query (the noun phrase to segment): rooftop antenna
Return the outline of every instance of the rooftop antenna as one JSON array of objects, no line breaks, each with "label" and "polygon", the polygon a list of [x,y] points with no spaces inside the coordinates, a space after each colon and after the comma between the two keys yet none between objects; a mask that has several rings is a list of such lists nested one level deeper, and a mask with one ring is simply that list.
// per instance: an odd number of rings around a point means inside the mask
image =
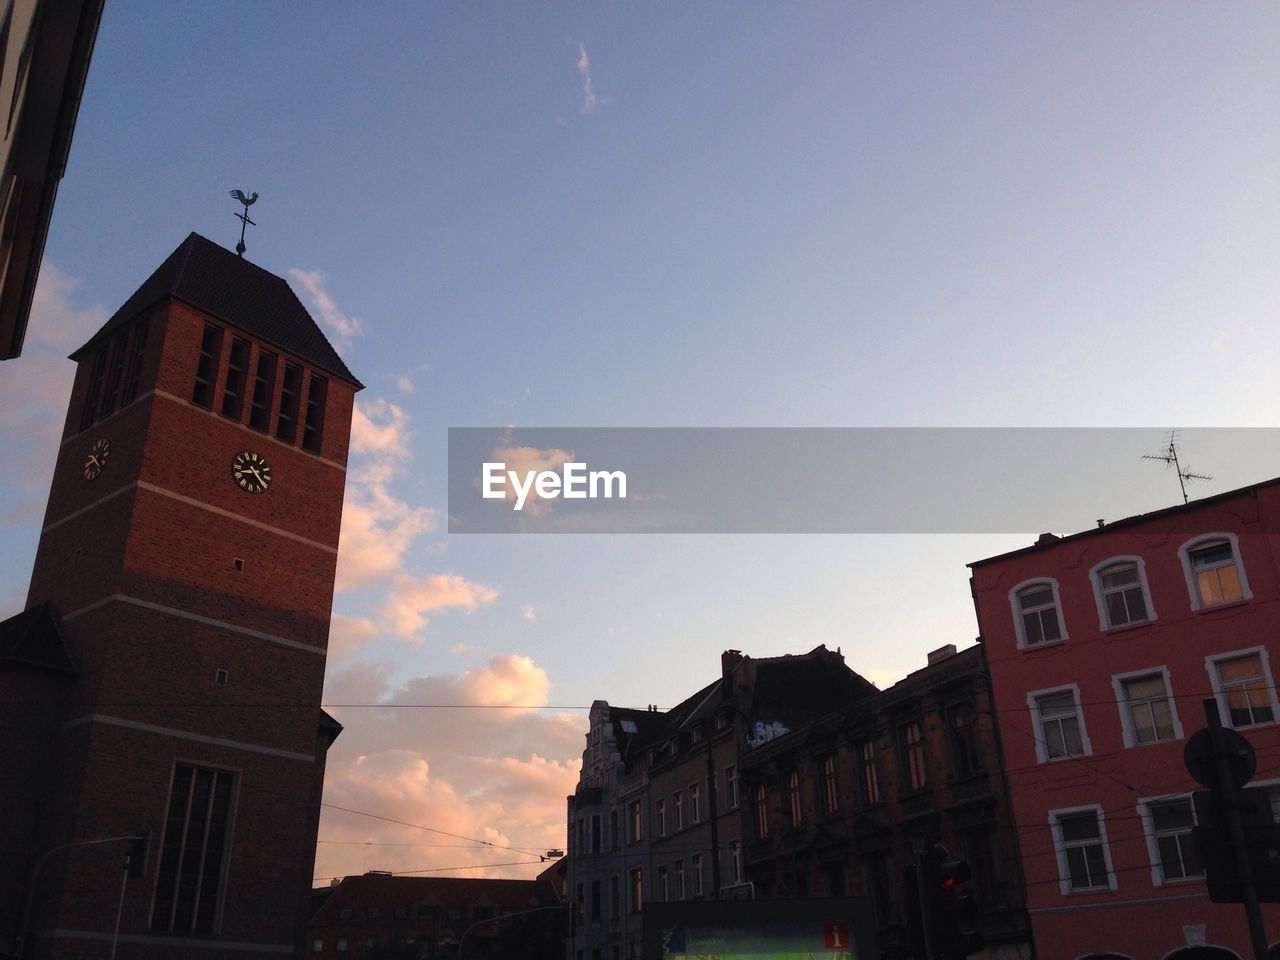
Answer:
[{"label": "rooftop antenna", "polygon": [[237,252],[242,258],[246,248],[244,241],[245,235],[245,229],[247,225],[257,225],[248,217],[248,209],[258,198],[258,193],[254,192],[248,197],[239,189],[228,191],[231,196],[244,206],[244,211],[233,215],[242,221],[242,227],[240,240],[236,247]]},{"label": "rooftop antenna", "polygon": [[1193,480],[1212,480],[1213,476],[1194,473],[1181,467],[1178,456],[1178,447],[1179,431],[1173,430],[1168,433],[1168,445],[1164,452],[1154,455],[1143,455],[1142,459],[1158,460],[1164,462],[1166,466],[1173,465],[1177,473],[1185,505],[1189,500],[1186,488],[1186,481]]}]

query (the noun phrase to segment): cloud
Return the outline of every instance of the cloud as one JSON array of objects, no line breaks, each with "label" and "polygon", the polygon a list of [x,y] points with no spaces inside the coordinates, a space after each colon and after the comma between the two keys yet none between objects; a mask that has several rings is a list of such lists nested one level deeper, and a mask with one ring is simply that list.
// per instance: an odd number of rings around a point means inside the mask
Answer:
[{"label": "cloud", "polygon": [[[330,751],[326,768],[325,802],[488,842],[489,846],[326,808],[322,812],[320,839],[355,842],[319,844],[316,876],[343,875],[373,869],[408,871],[461,866],[472,868],[444,874],[463,876],[533,876],[546,866],[537,862],[523,868],[480,865],[533,860],[533,855],[565,845],[564,798],[575,790],[586,728],[586,716],[504,708],[546,703],[551,684],[545,672],[526,656],[496,656],[482,666],[458,675],[422,676],[392,685],[393,664],[359,662],[329,675],[325,703],[347,728]],[[377,708],[335,707],[334,703],[377,703]],[[442,846],[393,846],[388,844],[438,844]]]},{"label": "cloud", "polygon": [[[546,471],[559,472],[565,462],[574,461],[574,452],[553,448],[545,449],[523,446],[514,447],[494,446],[489,455],[489,461],[504,463],[506,472],[515,472],[522,486],[530,483],[528,474]],[[534,517],[542,517],[552,509],[554,501],[538,497],[531,487],[521,512]],[[516,502],[517,497],[516,489],[504,472],[502,487],[504,501]]]},{"label": "cloud", "polygon": [[583,43],[578,43],[579,56],[576,65],[577,70],[582,77],[583,87],[583,101],[579,109],[581,114],[591,114],[595,112],[600,102],[595,93],[591,74],[588,54]]},{"label": "cloud", "polygon": [[332,615],[328,647],[328,655],[331,660],[345,658],[353,655],[371,643],[378,635],[378,627],[372,619],[365,617],[351,617],[336,613]]},{"label": "cloud", "polygon": [[407,574],[400,574],[395,577],[387,602],[379,609],[380,620],[387,629],[405,639],[420,642],[429,621],[429,615],[448,609],[459,609],[469,613],[494,601],[499,596],[496,588],[451,574],[432,574],[420,577]]},{"label": "cloud", "polygon": [[456,656],[470,656],[474,651],[474,647],[466,643],[459,642],[449,648],[449,652]]},{"label": "cloud", "polygon": [[293,268],[288,271],[288,276],[301,286],[310,298],[313,309],[318,313],[320,321],[331,333],[337,341],[336,346],[343,349],[350,346],[351,340],[362,332],[364,322],[358,317],[350,316],[342,312],[323,288],[323,284],[326,278],[322,272]]},{"label": "cloud", "polygon": [[520,614],[523,619],[530,622],[536,622],[536,611],[532,604],[525,603],[520,608]]}]

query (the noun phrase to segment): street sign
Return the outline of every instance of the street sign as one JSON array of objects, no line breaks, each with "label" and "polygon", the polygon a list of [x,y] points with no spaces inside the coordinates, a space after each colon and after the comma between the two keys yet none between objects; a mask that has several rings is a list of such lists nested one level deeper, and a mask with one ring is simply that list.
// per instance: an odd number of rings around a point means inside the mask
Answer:
[{"label": "street sign", "polygon": [[[1209,789],[1217,789],[1219,785],[1210,729],[1201,729],[1189,738],[1184,749],[1184,762],[1187,770],[1197,782]],[[1236,787],[1242,787],[1251,780],[1256,770],[1257,757],[1248,740],[1234,730],[1223,728],[1220,732],[1227,754],[1228,764],[1232,781]]]}]

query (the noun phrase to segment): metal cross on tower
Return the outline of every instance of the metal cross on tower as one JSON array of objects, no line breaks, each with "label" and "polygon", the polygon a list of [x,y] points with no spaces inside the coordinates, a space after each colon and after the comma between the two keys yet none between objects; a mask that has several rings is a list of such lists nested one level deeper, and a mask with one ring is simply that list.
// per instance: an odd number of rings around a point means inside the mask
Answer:
[{"label": "metal cross on tower", "polygon": [[244,241],[245,235],[245,229],[247,225],[257,225],[248,217],[248,209],[258,198],[258,194],[254,191],[248,198],[240,189],[230,190],[229,194],[244,206],[244,211],[233,215],[242,221],[242,227],[240,240],[235,249],[242,258],[246,248]]}]

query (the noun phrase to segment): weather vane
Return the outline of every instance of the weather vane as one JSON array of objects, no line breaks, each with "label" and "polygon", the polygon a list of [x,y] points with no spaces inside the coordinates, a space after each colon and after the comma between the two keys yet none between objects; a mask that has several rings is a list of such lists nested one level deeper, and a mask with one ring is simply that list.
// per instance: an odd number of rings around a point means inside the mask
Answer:
[{"label": "weather vane", "polygon": [[231,196],[244,205],[244,211],[233,215],[242,221],[242,227],[240,240],[235,249],[242,258],[246,248],[244,240],[245,236],[245,229],[247,225],[257,225],[248,217],[248,209],[258,198],[256,191],[248,197],[239,189],[229,191]]},{"label": "weather vane", "polygon": [[1178,433],[1175,429],[1168,434],[1168,445],[1164,453],[1153,455],[1143,455],[1143,459],[1158,460],[1175,467],[1178,477],[1185,505],[1189,500],[1185,483],[1190,480],[1212,480],[1212,476],[1193,473],[1181,467],[1178,456],[1177,444],[1178,440]]}]

